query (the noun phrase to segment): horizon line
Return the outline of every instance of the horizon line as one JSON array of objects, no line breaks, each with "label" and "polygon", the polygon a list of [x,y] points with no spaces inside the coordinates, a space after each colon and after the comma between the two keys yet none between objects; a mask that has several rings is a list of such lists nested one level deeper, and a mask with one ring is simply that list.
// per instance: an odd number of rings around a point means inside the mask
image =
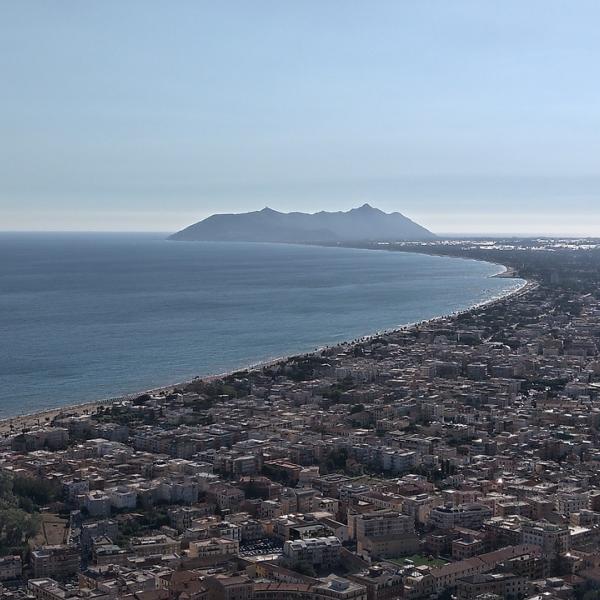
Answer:
[{"label": "horizon line", "polygon": [[[586,234],[527,232],[444,232],[438,233],[432,232],[439,240],[377,240],[383,242],[403,242],[418,243],[422,241],[432,242],[448,240],[493,238],[491,239],[533,239],[537,238],[548,239],[589,239],[600,240],[600,235]],[[137,230],[101,230],[79,229],[0,229],[0,235],[13,234],[71,234],[75,235],[79,234],[124,235],[128,234],[139,235],[162,235],[169,236],[177,232],[175,231]],[[373,241],[375,240],[356,240],[358,242]]]}]

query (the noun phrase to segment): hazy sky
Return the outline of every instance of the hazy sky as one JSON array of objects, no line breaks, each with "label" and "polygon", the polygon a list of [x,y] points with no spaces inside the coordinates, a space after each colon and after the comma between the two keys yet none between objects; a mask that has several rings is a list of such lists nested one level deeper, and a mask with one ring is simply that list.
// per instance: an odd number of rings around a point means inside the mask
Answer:
[{"label": "hazy sky", "polygon": [[0,0],[0,229],[174,230],[215,212],[238,212],[270,206],[282,210],[346,209],[367,202],[386,210],[399,210],[437,232],[520,232],[600,234],[600,2],[596,0],[437,0],[246,0],[240,1]]}]

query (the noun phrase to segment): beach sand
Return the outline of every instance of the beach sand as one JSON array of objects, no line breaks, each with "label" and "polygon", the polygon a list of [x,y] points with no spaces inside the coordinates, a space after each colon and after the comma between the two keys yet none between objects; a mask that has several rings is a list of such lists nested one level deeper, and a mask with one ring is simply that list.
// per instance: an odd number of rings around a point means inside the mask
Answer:
[{"label": "beach sand", "polygon": [[97,407],[108,403],[105,400],[72,406],[64,406],[33,413],[7,418],[0,420],[0,435],[4,435],[12,433],[19,433],[24,429],[31,429],[49,422],[60,414],[67,414],[81,415],[94,413]]},{"label": "beach sand", "polygon": [[[26,429],[33,429],[48,423],[60,415],[84,415],[94,413],[99,407],[133,399],[143,394],[157,394],[171,392],[176,388],[188,385],[193,380],[189,380],[109,399],[95,401],[74,405],[67,405],[28,414],[5,418],[0,420],[0,435],[5,437],[13,433],[19,433]],[[525,294],[538,285],[534,282],[526,281],[524,285],[500,297],[491,299],[473,306],[466,310],[448,315],[442,315],[416,323],[411,323],[401,327],[379,332],[362,337],[358,340],[348,341],[338,345],[353,343],[357,341],[365,341],[398,331],[406,330],[415,327],[421,327],[457,316]],[[263,368],[292,358],[290,355],[277,358],[238,368],[230,372],[206,376],[201,378],[204,381],[215,381],[239,371]],[[511,267],[505,267],[505,271],[494,276],[497,277],[514,278],[518,276]],[[317,353],[323,349],[319,349],[311,354]]]}]

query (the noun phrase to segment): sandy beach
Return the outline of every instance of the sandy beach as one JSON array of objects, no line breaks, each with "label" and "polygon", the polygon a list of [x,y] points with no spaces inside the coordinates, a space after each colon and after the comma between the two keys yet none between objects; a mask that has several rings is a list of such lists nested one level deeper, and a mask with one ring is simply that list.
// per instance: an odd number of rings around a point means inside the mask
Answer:
[{"label": "sandy beach", "polygon": [[[50,422],[59,415],[84,415],[94,413],[99,407],[133,399],[142,394],[158,394],[168,392],[191,383],[193,379],[181,382],[173,383],[164,386],[140,391],[122,396],[72,405],[67,405],[21,415],[0,419],[0,435],[6,436],[27,429],[38,427]],[[362,337],[357,340],[348,340],[337,345],[352,343],[369,340],[398,331],[419,327],[458,316],[483,307],[495,304],[526,293],[537,286],[536,282],[526,281],[522,286],[501,296],[472,306],[465,310],[446,315],[442,315],[415,323],[410,323],[404,326],[376,332]],[[293,355],[287,355],[240,367],[224,373],[210,375],[200,378],[206,381],[217,380],[238,371],[248,369],[259,369],[290,359]],[[506,270],[497,274],[492,277],[516,278],[518,276],[513,268],[500,265]],[[313,354],[321,351],[325,348],[318,348]]]},{"label": "sandy beach", "polygon": [[91,414],[100,406],[111,402],[109,401],[97,401],[84,404],[69,406],[65,406],[33,413],[7,418],[0,420],[0,435],[5,435],[11,433],[17,433],[24,429],[30,429],[49,422],[62,413],[76,414],[78,415]]}]

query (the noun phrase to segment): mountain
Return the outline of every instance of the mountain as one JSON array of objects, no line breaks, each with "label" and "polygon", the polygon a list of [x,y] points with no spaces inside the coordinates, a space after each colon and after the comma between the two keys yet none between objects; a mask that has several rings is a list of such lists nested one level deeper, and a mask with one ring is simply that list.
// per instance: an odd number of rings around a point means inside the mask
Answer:
[{"label": "mountain", "polygon": [[367,204],[344,212],[321,212],[310,214],[297,212],[284,213],[268,208],[257,211],[239,214],[216,214],[192,225],[170,236],[171,240],[192,241],[225,241],[315,243],[373,241],[428,240],[435,239],[435,235],[398,212],[386,213]]}]

